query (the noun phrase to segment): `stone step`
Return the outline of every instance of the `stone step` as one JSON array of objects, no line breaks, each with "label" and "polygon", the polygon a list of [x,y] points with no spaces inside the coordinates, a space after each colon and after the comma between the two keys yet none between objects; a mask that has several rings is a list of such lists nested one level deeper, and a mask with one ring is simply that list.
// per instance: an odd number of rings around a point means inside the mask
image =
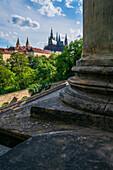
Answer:
[{"label": "stone step", "polygon": [[111,116],[107,116],[103,115],[95,114],[92,113],[79,110],[76,109],[69,106],[65,104],[60,101],[59,96],[56,96],[56,97],[43,101],[32,107],[30,113],[31,117],[38,118],[44,118],[48,119],[48,118],[53,120],[54,119],[65,122],[69,124],[75,124],[83,126],[92,127],[97,127],[101,129],[103,129],[109,131],[113,131],[113,117]]}]

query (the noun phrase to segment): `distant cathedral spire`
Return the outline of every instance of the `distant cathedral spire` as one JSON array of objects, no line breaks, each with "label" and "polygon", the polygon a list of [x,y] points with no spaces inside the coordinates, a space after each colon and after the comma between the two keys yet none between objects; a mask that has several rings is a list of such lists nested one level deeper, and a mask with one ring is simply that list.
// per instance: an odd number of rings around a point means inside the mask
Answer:
[{"label": "distant cathedral spire", "polygon": [[21,45],[19,39],[19,37],[17,40],[16,47],[20,47]]},{"label": "distant cathedral spire", "polygon": [[56,34],[56,40],[58,43],[58,31]]},{"label": "distant cathedral spire", "polygon": [[65,46],[68,45],[67,34],[65,36]]},{"label": "distant cathedral spire", "polygon": [[29,43],[28,37],[27,36],[26,47],[29,47],[30,44]]},{"label": "distant cathedral spire", "polygon": [[48,38],[48,45],[44,47],[44,50],[48,50],[56,52],[59,51],[61,52],[65,50],[65,46],[68,45],[67,37],[67,33],[65,36],[64,42],[63,40],[62,42],[62,38],[58,32],[56,32],[56,36],[54,37],[52,28],[51,27],[51,32],[49,37]]},{"label": "distant cathedral spire", "polygon": [[60,33],[59,35],[59,42],[60,40]]},{"label": "distant cathedral spire", "polygon": [[51,31],[50,38],[53,39],[53,31],[51,27]]}]

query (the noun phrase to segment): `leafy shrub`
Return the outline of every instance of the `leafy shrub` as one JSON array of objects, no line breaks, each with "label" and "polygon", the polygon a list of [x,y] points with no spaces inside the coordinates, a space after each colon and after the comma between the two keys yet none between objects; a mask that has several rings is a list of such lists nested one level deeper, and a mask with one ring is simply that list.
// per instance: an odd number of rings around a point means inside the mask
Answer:
[{"label": "leafy shrub", "polygon": [[22,100],[27,98],[29,97],[26,96],[22,97],[21,101]]},{"label": "leafy shrub", "polygon": [[8,106],[8,102],[6,102],[2,104],[2,107],[6,106],[7,104]]},{"label": "leafy shrub", "polygon": [[33,95],[39,93],[48,89],[51,87],[51,83],[45,82],[43,83],[33,85],[35,86],[32,85],[29,89],[30,93]]},{"label": "leafy shrub", "polygon": [[9,86],[7,87],[3,88],[5,89],[1,88],[0,89],[0,95],[10,93],[17,91],[21,90],[20,89],[19,87]]}]

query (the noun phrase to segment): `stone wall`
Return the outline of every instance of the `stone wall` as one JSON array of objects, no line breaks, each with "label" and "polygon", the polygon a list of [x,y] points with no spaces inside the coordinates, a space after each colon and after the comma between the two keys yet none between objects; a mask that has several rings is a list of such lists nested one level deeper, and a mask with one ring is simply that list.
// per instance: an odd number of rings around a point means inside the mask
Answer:
[{"label": "stone wall", "polygon": [[36,56],[36,55],[40,56],[44,55],[48,58],[51,54],[42,53],[34,52],[30,52],[26,53],[29,55]]},{"label": "stone wall", "polygon": [[15,92],[2,95],[0,95],[0,106],[1,108],[4,103],[10,104],[20,100],[24,97],[29,97],[32,95],[30,94],[28,89],[24,89],[26,90],[17,91]]},{"label": "stone wall", "polygon": [[[28,89],[23,89],[25,90],[22,90],[6,94],[2,95],[0,95],[0,107],[2,107],[4,103],[5,104],[10,104],[20,101],[18,100],[22,100],[23,97],[30,97],[31,96],[31,92],[30,94]],[[60,86],[65,85],[63,86],[68,85],[68,83],[65,79],[64,81],[62,81],[56,82],[51,84],[51,90],[53,88],[57,88],[57,90]],[[46,91],[45,92],[46,94]]]},{"label": "stone wall", "polygon": [[53,88],[62,84],[65,83],[68,85],[68,84],[67,80],[62,80],[64,81],[55,82],[51,84],[51,88]]}]

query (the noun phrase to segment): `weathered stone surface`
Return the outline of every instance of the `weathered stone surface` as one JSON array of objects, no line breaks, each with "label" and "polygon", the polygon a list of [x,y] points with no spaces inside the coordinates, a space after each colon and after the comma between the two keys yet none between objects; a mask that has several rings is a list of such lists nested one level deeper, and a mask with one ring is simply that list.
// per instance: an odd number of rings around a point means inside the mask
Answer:
[{"label": "weathered stone surface", "polygon": [[[59,93],[62,89],[58,90],[57,90],[49,94],[39,98],[24,105],[20,107],[18,107],[8,111],[8,112],[1,114],[0,115],[0,143],[4,144],[5,145],[9,145],[9,143],[7,139],[9,138],[11,134],[15,136],[16,137],[20,136],[20,137],[24,138],[25,141],[27,136],[35,136],[42,133],[46,133],[52,131],[65,130],[74,129],[78,127],[74,125],[68,125],[70,124],[63,123],[57,120],[58,121],[54,121],[47,119],[37,119],[30,117],[30,108],[40,102],[45,103],[43,102],[50,98],[54,98],[54,97],[59,95]],[[5,136],[4,132],[10,133],[9,134],[3,141],[3,133],[5,138]],[[11,146],[12,148],[12,144],[10,144]],[[5,129],[6,131],[2,130]]]},{"label": "weathered stone surface", "polygon": [[0,95],[0,107],[2,107],[2,104],[6,103],[9,104],[13,103],[17,101],[22,100],[22,98],[26,96],[26,97],[30,97],[31,95],[29,91],[29,89],[24,89],[26,90],[17,91],[15,92],[2,95]]},{"label": "weathered stone surface", "polygon": [[[113,17],[112,19],[113,13],[113,9],[112,0],[89,0],[85,0],[83,1],[84,11],[83,19],[84,35],[83,33],[84,38],[83,51],[83,56],[89,56],[94,57],[92,56],[96,54],[100,59],[102,55],[107,57],[108,56],[106,55],[111,53],[111,57],[113,53],[113,38],[112,40],[113,34],[113,30],[112,32],[113,26]],[[111,62],[112,64],[113,67],[113,62]],[[96,64],[98,64],[97,62]]]},{"label": "weathered stone surface", "polygon": [[[47,100],[43,102],[39,103],[31,108],[31,117],[41,119],[41,118],[45,118],[45,119],[49,118],[53,121],[54,120],[58,120],[67,124],[73,125],[75,124],[83,126],[94,127],[96,127],[110,131],[113,131],[113,118],[112,116],[108,116],[101,114],[96,114],[89,112],[88,112],[70,107],[69,105],[62,103],[59,99],[57,95],[56,97]],[[69,104],[71,105],[73,101],[71,99]]]},{"label": "weathered stone surface", "polygon": [[10,148],[2,145],[0,145],[0,156],[4,155],[6,153],[10,150]]},{"label": "weathered stone surface", "polygon": [[109,95],[108,98],[103,95],[98,96],[97,94],[91,94],[84,92],[86,93],[79,91],[77,91],[77,89],[74,90],[68,87],[67,89],[60,93],[60,99],[65,102],[69,105],[73,107],[75,107],[80,110],[82,110],[96,114],[111,116],[113,117],[113,102],[111,97]]},{"label": "weathered stone surface", "polygon": [[96,66],[93,65],[93,67],[91,66],[84,66],[78,67],[80,66],[76,67],[75,66],[72,68],[72,72],[73,71],[76,73],[87,74],[92,76],[93,75],[99,75],[103,76],[107,75],[112,76],[113,74],[113,67],[100,67],[96,65],[97,64],[95,61],[95,63]]},{"label": "weathered stone surface", "polygon": [[93,170],[95,169],[100,170],[109,170],[113,169],[113,136],[111,136],[111,134],[105,132],[97,131],[89,129],[85,129],[83,130],[64,132],[54,132],[46,134],[43,134],[36,137],[31,138],[25,142],[15,147],[10,151],[6,154],[0,157],[0,169],[3,170],[13,170],[11,169],[20,170],[28,170],[35,169],[40,170],[44,169],[59,170],[76,170],[74,169],[81,170],[86,170],[84,169]]}]

